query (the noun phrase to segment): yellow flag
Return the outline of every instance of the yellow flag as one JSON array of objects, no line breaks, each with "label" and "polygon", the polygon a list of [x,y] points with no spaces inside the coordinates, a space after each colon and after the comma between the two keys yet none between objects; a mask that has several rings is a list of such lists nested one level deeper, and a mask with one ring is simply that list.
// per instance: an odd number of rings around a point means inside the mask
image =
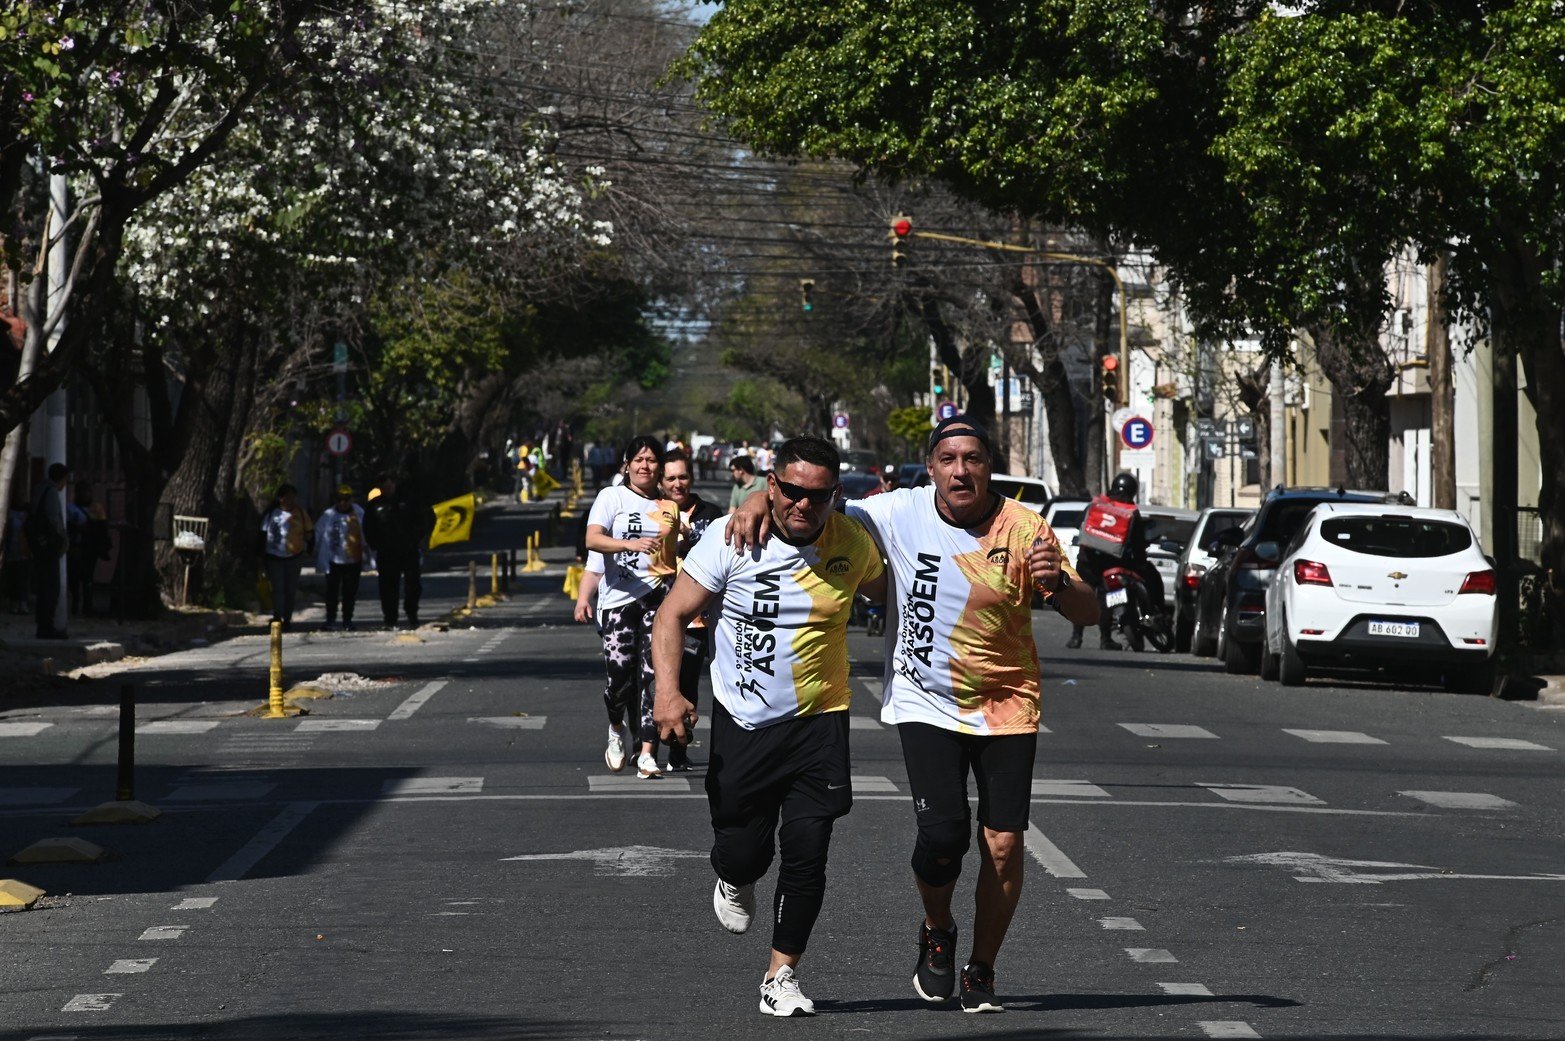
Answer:
[{"label": "yellow flag", "polygon": [[476,498],[472,493],[438,503],[432,508],[436,518],[435,526],[429,538],[430,549],[446,543],[466,541],[471,538],[474,513],[476,512]]},{"label": "yellow flag", "polygon": [[535,493],[537,497],[541,498],[546,496],[555,489],[559,487],[559,482],[555,479],[545,470],[539,469],[533,479]]}]

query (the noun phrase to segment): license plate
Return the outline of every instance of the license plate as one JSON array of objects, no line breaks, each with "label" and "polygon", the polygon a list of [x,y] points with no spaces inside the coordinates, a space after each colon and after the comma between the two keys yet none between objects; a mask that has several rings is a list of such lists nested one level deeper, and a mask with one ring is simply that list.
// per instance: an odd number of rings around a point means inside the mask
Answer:
[{"label": "license plate", "polygon": [[1369,635],[1418,638],[1420,630],[1420,623],[1414,622],[1372,621],[1368,623]]},{"label": "license plate", "polygon": [[1128,591],[1124,589],[1109,591],[1105,598],[1105,604],[1109,607],[1113,607],[1122,605],[1128,603]]}]

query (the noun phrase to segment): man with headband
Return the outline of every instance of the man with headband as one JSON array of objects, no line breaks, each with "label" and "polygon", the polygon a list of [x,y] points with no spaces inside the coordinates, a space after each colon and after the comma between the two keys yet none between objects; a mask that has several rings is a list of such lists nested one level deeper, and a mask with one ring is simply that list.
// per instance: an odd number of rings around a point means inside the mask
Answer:
[{"label": "man with headband", "polygon": [[[1039,663],[1031,632],[1033,591],[1075,624],[1094,624],[1098,615],[1097,598],[1066,563],[1054,533],[1036,512],[989,490],[994,455],[986,430],[965,416],[944,419],[931,433],[926,448],[929,486],[896,490],[847,504],[847,513],[869,531],[889,562],[893,589],[888,595],[888,651],[881,721],[898,727],[918,830],[911,863],[924,910],[914,988],[926,1002],[943,1003],[958,991],[964,1012],[1003,1012],[994,989],[994,965],[1020,896],[1039,718]],[[972,829],[967,797],[969,768],[977,785],[980,859],[971,952],[958,981],[954,958],[958,931],[950,909]],[[730,540],[745,548],[766,535],[763,512],[744,507],[729,525]]]}]

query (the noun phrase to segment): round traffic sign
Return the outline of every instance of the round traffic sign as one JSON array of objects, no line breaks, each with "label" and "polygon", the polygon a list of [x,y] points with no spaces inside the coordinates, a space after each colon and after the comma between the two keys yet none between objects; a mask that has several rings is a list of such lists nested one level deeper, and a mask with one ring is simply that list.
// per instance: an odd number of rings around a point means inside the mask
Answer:
[{"label": "round traffic sign", "polygon": [[848,430],[850,418],[848,414],[839,412],[833,415],[833,428],[840,430]]},{"label": "round traffic sign", "polygon": [[1154,430],[1152,422],[1141,416],[1133,416],[1124,422],[1121,428],[1121,435],[1123,443],[1130,449],[1140,449],[1148,447],[1153,442]]},{"label": "round traffic sign", "polygon": [[339,457],[348,454],[352,446],[352,436],[346,429],[339,428],[332,431],[326,438],[326,449],[329,454]]},{"label": "round traffic sign", "polygon": [[943,401],[938,404],[936,412],[938,420],[944,420],[949,419],[957,415],[957,408],[951,401]]}]

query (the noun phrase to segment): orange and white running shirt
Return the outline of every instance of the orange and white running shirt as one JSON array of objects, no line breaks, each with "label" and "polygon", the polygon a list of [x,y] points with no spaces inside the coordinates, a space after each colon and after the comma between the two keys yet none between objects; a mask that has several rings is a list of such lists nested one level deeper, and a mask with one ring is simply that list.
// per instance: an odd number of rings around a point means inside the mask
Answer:
[{"label": "orange and white running shirt", "polygon": [[626,485],[606,487],[597,496],[589,512],[588,524],[602,526],[613,539],[632,540],[653,536],[661,540],[653,553],[619,552],[604,555],[604,578],[598,590],[598,612],[616,610],[640,599],[670,582],[677,569],[678,507],[672,500],[646,498]]},{"label": "orange and white running shirt", "polygon": [[710,671],[713,695],[743,728],[757,729],[792,718],[848,709],[851,693],[848,682],[846,628],[853,599],[859,586],[880,576],[885,569],[878,549],[860,524],[832,512],[818,537],[810,544],[792,545],[774,532],[764,545],[739,556],[720,537],[705,537],[686,555],[683,572],[719,598]]},{"label": "orange and white running shirt", "polygon": [[[864,523],[890,562],[893,577],[888,595],[887,660],[881,719],[887,723],[919,722],[966,733],[993,735],[1036,732],[1039,722],[1040,668],[1031,628],[1032,583],[1027,558],[1035,539],[1059,542],[1042,517],[1018,502],[1003,498],[986,535],[981,536],[948,522],[936,509],[933,486],[892,491],[846,504],[847,515]],[[1076,581],[1076,572],[1064,563],[1065,571]]]}]

